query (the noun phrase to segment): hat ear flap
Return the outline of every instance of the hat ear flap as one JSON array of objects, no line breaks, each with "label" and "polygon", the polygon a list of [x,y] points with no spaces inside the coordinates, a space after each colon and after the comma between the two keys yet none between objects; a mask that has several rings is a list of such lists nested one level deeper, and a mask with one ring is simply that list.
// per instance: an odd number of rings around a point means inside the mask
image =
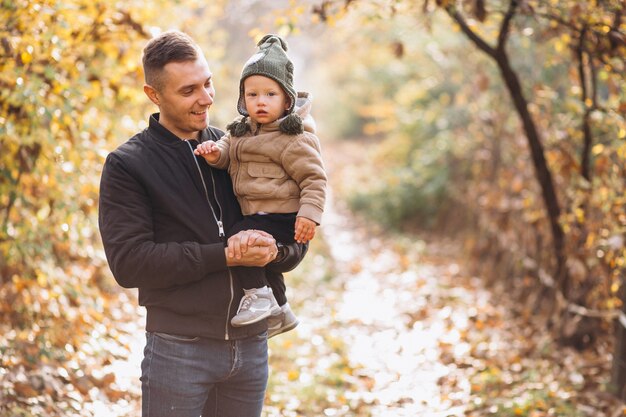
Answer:
[{"label": "hat ear flap", "polygon": [[279,127],[280,131],[286,134],[291,135],[295,135],[300,134],[304,132],[303,123],[301,118],[298,114],[292,113],[287,116],[280,122]]},{"label": "hat ear flap", "polygon": [[246,133],[251,132],[251,128],[249,124],[245,122],[247,121],[245,117],[238,120],[236,120],[225,127],[231,135],[231,136],[238,137],[244,136]]}]

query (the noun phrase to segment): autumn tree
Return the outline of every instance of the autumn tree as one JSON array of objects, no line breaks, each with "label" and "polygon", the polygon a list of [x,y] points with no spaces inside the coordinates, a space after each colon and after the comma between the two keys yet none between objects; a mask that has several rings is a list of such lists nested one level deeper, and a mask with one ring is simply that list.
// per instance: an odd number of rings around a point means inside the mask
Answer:
[{"label": "autumn tree", "polygon": [[[468,50],[480,52],[497,71],[497,77],[486,78],[484,74],[474,74],[474,90],[490,96],[491,104],[510,106],[516,116],[520,134],[514,131],[506,134],[508,118],[504,109],[484,107],[483,114],[467,120],[465,131],[472,131],[477,139],[486,133],[500,134],[485,142],[475,141],[474,154],[467,152],[464,159],[490,157],[489,164],[478,164],[471,170],[463,188],[469,192],[463,201],[478,220],[478,240],[496,262],[507,266],[508,270],[492,270],[492,274],[518,275],[525,297],[532,293],[534,307],[549,306],[550,320],[563,342],[580,347],[590,344],[602,327],[606,331],[621,302],[617,296],[625,261],[623,231],[626,226],[621,195],[624,191],[624,86],[625,26],[623,22],[624,4],[619,1],[435,1],[364,2],[353,0],[317,2],[311,10],[318,20],[333,25],[348,15],[358,13],[368,16],[362,20],[364,27],[389,20],[403,22],[411,18],[418,27],[441,24],[441,15],[447,16],[447,21],[465,40]],[[536,183],[526,183],[525,155],[518,152],[527,152]],[[501,103],[492,91],[492,84],[501,84],[509,99]],[[479,62],[479,58],[464,51],[466,62]],[[537,212],[534,201],[535,191],[543,209]],[[396,117],[397,126],[406,126],[406,118]],[[402,51],[405,44],[396,42],[395,51]],[[516,143],[518,136],[524,138],[525,146]],[[508,154],[511,162],[503,164],[503,155]],[[389,42],[381,32],[378,39]],[[461,102],[462,94],[453,94]]]},{"label": "autumn tree", "polygon": [[[579,126],[569,138],[573,143],[569,144],[576,155],[568,154],[563,156],[571,159],[579,168],[580,177],[570,176],[567,182],[590,184],[582,194],[593,193],[592,175],[602,174],[601,168],[597,173],[591,165],[591,149],[596,145],[603,146],[603,140],[594,139],[594,135],[600,135],[603,129],[590,118],[596,111],[596,121],[602,119],[616,123],[615,112],[619,112],[622,104],[615,100],[621,93],[613,87],[620,81],[626,45],[621,18],[624,7],[623,2],[522,2],[513,0],[509,2],[487,4],[483,1],[460,3],[447,2],[439,4],[477,48],[484,52],[496,62],[524,128],[538,181],[541,187],[544,204],[551,227],[556,266],[554,289],[563,295],[566,301],[588,305],[586,294],[581,294],[580,287],[591,290],[593,279],[590,275],[581,278],[583,282],[575,282],[566,266],[568,254],[566,249],[564,228],[572,229],[565,221],[561,207],[563,200],[567,208],[566,213],[576,209],[566,194],[557,192],[554,183],[554,168],[549,166],[546,161],[545,140],[540,133],[536,119],[541,117],[538,113],[532,114],[532,97],[527,99],[523,83],[512,65],[506,49],[507,41],[512,32],[522,33],[526,28],[537,30],[537,39],[546,42],[554,41],[556,46],[560,47],[568,67],[576,70],[577,79],[573,80],[578,87],[564,94],[564,99],[571,95],[580,100],[579,107],[571,113],[580,119]],[[490,45],[486,37],[481,35],[478,22],[485,23],[495,14],[501,16],[494,18],[500,20],[495,47]],[[588,228],[598,226],[582,221],[577,225],[588,237]],[[578,248],[570,247],[569,251],[575,258]],[[588,328],[581,328],[579,337],[588,332]],[[605,90],[604,98],[599,97],[598,90]],[[549,123],[544,135],[552,131]],[[518,22],[516,29],[512,27],[515,18]],[[565,173],[557,172],[560,177]]]},{"label": "autumn tree", "polygon": [[[8,395],[3,399],[43,394],[30,385],[11,381],[21,369],[29,372],[42,364],[51,363],[57,377],[65,381],[87,371],[84,364],[65,365],[97,327],[101,337],[115,339],[116,330],[107,330],[119,315],[111,313],[112,295],[116,294],[101,247],[96,218],[100,172],[106,154],[145,125],[146,116],[152,110],[142,91],[141,49],[154,32],[174,27],[186,30],[206,42],[213,38],[207,34],[213,23],[189,26],[190,21],[220,17],[223,7],[220,1],[199,8],[189,2],[180,2],[165,14],[162,9],[168,2],[94,2],[83,0],[17,0],[0,4],[0,55],[0,267],[1,367],[11,371],[3,374],[2,389]],[[64,415],[54,401],[48,401],[49,415]],[[222,49],[217,41],[210,52],[219,54]],[[219,39],[222,32],[215,30],[212,35]]]},{"label": "autumn tree", "polygon": [[[0,133],[0,164],[3,174],[0,180],[0,288],[2,292],[2,314],[19,329],[29,327],[33,306],[43,321],[39,326],[49,326],[44,317],[49,315],[60,321],[69,312],[63,307],[80,303],[82,288],[92,285],[95,272],[101,267],[95,243],[99,240],[93,222],[98,196],[98,174],[104,148],[124,122],[132,125],[133,107],[137,105],[137,94],[128,86],[140,82],[142,76],[137,61],[136,41],[149,36],[128,10],[111,7],[103,3],[54,1],[42,2],[18,1],[1,5],[2,19],[5,23],[0,31],[1,52]],[[128,113],[128,119],[113,120],[107,116],[117,112]],[[46,290],[46,296],[41,298],[41,290]],[[50,343],[66,343],[59,340]]]}]

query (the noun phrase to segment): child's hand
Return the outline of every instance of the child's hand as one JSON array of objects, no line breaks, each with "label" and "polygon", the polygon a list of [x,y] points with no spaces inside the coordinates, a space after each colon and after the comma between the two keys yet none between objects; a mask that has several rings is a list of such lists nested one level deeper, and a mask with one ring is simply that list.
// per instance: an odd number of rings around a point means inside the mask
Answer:
[{"label": "child's hand", "polygon": [[221,152],[217,145],[214,141],[207,141],[199,144],[196,148],[193,154],[201,156],[209,163],[213,163],[217,162],[221,154]]},{"label": "child's hand", "polygon": [[308,218],[302,217],[297,217],[295,225],[295,238],[296,242],[301,243],[306,243],[314,238],[316,227],[316,223]]}]

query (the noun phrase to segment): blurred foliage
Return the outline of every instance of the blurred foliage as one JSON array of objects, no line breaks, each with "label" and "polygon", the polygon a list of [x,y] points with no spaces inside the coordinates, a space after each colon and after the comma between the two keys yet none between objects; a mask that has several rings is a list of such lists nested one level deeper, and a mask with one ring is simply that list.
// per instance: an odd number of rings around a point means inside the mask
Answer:
[{"label": "blurred foliage", "polygon": [[[4,24],[0,30],[0,85],[0,171],[0,317],[5,326],[2,332],[2,368],[28,372],[43,363],[53,365],[65,361],[80,349],[93,329],[108,321],[108,299],[104,296],[109,286],[101,271],[107,266],[97,246],[99,240],[95,217],[98,194],[99,171],[108,145],[125,129],[136,128],[134,118],[140,108],[134,88],[142,79],[137,59],[137,41],[148,36],[136,19],[137,2],[126,8],[84,1],[8,2],[4,1],[0,10]],[[3,390],[9,395],[28,396],[31,385],[15,383],[7,387],[3,382]],[[76,368],[66,372],[67,377],[74,376]]]},{"label": "blurred foliage", "polygon": [[[324,49],[324,59],[319,61],[315,70],[324,85],[331,86],[333,93],[318,97],[318,123],[332,125],[331,136],[337,140],[365,140],[369,143],[379,143],[369,166],[359,166],[353,174],[355,179],[350,190],[341,190],[351,195],[350,200],[353,209],[366,213],[384,225],[398,230],[415,225],[431,228],[437,224],[442,214],[452,203],[448,188],[450,175],[463,169],[455,155],[459,153],[457,138],[452,136],[453,129],[468,124],[467,113],[461,105],[452,109],[451,100],[462,81],[458,77],[451,79],[440,69],[440,65],[453,65],[446,56],[444,64],[442,53],[434,38],[426,33],[422,26],[420,36],[415,36],[415,20],[398,16],[399,22],[370,16],[369,13],[343,16],[344,22],[327,33],[327,44],[342,46]],[[354,33],[354,26],[361,27],[357,37]]]},{"label": "blurred foliage", "polygon": [[[524,295],[545,285],[558,291],[550,276],[554,263],[551,229],[527,141],[497,66],[469,38],[468,31],[495,50],[504,16],[513,9],[505,46],[544,148],[543,153],[553,179],[560,210],[559,225],[565,234],[568,280],[563,299],[556,297],[559,309],[571,302],[594,310],[606,319],[584,317],[594,323],[583,341],[574,337],[570,342],[579,347],[591,342],[596,331],[610,331],[610,319],[621,303],[617,295],[626,262],[626,216],[624,212],[626,145],[626,85],[624,78],[626,42],[623,1],[563,1],[377,1],[356,1],[319,1],[311,10],[315,19],[333,28],[330,52],[322,67],[343,69],[326,78],[338,103],[351,99],[359,103],[345,120],[352,120],[348,137],[365,136],[381,144],[372,154],[368,175],[360,175],[353,185],[353,206],[384,224],[399,226],[436,224],[455,231],[470,228],[467,245],[476,255],[478,272],[493,282],[507,280]],[[454,17],[460,15],[469,30],[462,32]],[[326,107],[334,113],[351,112],[347,107]]]},{"label": "blurred foliage", "polygon": [[[106,301],[98,298],[98,284],[102,277],[100,270],[106,265],[95,244],[99,240],[94,218],[98,195],[99,171],[107,144],[125,128],[135,127],[133,117],[140,108],[134,88],[142,79],[137,59],[136,41],[147,36],[134,17],[132,8],[120,9],[102,3],[58,1],[41,2],[2,2],[2,21],[6,22],[0,30],[1,53],[0,132],[0,222],[0,287],[2,303],[0,313],[5,323],[13,323],[13,338],[42,347],[42,353],[34,351],[31,360],[35,362],[50,349],[76,344],[82,335],[80,322],[99,322]],[[68,334],[65,330],[75,322],[77,328]],[[79,305],[83,311],[66,308]]]},{"label": "blurred foliage", "polygon": [[159,0],[148,3],[132,0],[126,2],[69,0],[19,0],[0,3],[0,119],[0,313],[0,366],[2,370],[0,413],[30,415],[19,407],[7,409],[15,401],[31,398],[29,409],[36,415],[61,415],[81,409],[89,399],[90,386],[106,388],[103,392],[113,401],[120,397],[120,392],[110,387],[111,379],[89,374],[93,366],[112,359],[101,351],[114,352],[110,343],[122,340],[115,321],[121,318],[118,289],[110,277],[97,229],[98,182],[106,153],[146,126],[148,114],[155,110],[144,97],[141,58],[142,46],[154,33],[171,28],[183,29],[194,36],[206,49],[210,60],[223,56],[226,36],[218,26],[223,20],[225,2],[178,1],[174,4]]}]

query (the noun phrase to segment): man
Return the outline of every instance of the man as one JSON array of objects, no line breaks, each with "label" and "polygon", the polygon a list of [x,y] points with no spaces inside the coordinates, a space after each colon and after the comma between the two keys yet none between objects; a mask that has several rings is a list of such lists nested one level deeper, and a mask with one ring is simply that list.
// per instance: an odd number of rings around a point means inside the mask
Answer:
[{"label": "man", "polygon": [[[144,50],[145,94],[160,110],[149,118],[149,126],[108,155],[101,178],[99,224],[107,260],[117,282],[125,288],[138,288],[139,303],[147,308],[147,342],[142,363],[142,412],[144,417],[212,417],[260,417],[268,376],[267,321],[237,328],[230,326],[230,320],[237,310],[243,291],[228,271],[231,266],[264,266],[276,258],[277,248],[273,237],[261,231],[245,230],[230,238],[225,248],[224,231],[242,217],[228,173],[198,162],[193,150],[199,143],[220,138],[224,132],[208,125],[208,111],[213,103],[215,91],[211,72],[204,56],[193,40],[181,32],[169,31],[149,41]],[[304,254],[304,247],[290,247],[282,271],[291,270]]]}]

